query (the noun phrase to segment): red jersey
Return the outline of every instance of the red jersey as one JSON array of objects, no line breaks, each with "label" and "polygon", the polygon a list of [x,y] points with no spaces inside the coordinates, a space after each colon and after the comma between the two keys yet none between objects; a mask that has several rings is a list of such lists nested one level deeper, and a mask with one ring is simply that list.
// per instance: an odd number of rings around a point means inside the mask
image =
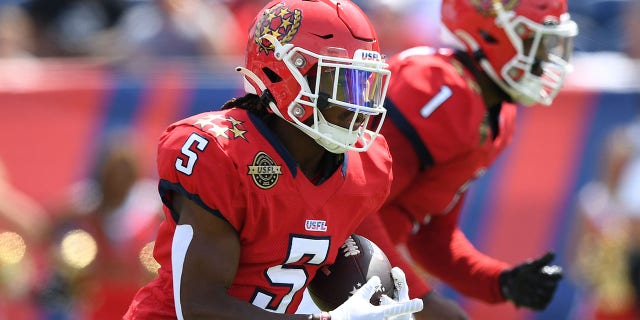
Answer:
[{"label": "red jersey", "polygon": [[140,290],[130,308],[128,318],[175,318],[171,262],[171,246],[178,216],[167,208],[170,202],[167,192],[179,192],[198,203],[207,210],[225,220],[237,231],[242,247],[237,274],[228,294],[267,310],[282,313],[295,313],[302,296],[303,290],[319,268],[333,262],[341,245],[367,215],[377,211],[389,193],[391,174],[391,158],[384,138],[378,138],[368,152],[347,152],[339,168],[318,185],[311,183],[276,136],[259,118],[243,109],[232,109],[196,115],[171,125],[161,137],[158,153],[160,191],[165,207],[166,220],[162,223],[156,243],[154,255],[161,267],[158,278]]},{"label": "red jersey", "polygon": [[[512,138],[517,106],[505,103],[497,109],[500,113],[490,114],[471,71],[449,50],[418,47],[403,52],[391,58],[389,62],[392,75],[387,97],[388,118],[381,131],[387,139],[393,159],[394,178],[390,197],[379,213],[391,239],[380,239],[373,229],[383,224],[379,222],[366,222],[358,232],[370,238],[387,252],[392,250],[393,243],[406,243],[414,260],[429,272],[465,294],[491,302],[504,301],[498,286],[498,274],[508,266],[476,251],[457,226],[461,198],[471,181],[482,175]],[[429,290],[427,286],[395,252],[390,257],[393,264],[401,266],[407,274],[412,296],[421,296]],[[410,237],[409,220],[421,227],[417,234]]]}]

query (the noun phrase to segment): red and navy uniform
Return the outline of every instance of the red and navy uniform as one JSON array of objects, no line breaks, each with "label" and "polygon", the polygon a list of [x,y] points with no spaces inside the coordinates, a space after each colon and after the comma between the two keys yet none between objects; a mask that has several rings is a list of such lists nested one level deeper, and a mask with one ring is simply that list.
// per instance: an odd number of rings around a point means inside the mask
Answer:
[{"label": "red and navy uniform", "polygon": [[[390,197],[380,211],[379,220],[373,218],[366,220],[358,232],[376,242],[390,257],[392,264],[400,266],[406,273],[412,297],[420,297],[431,289],[392,248],[399,243],[406,244],[414,260],[427,271],[466,295],[490,302],[504,301],[498,285],[498,276],[508,265],[478,252],[458,227],[462,198],[471,181],[482,175],[509,142],[513,134],[516,111],[516,105],[506,103],[492,108],[486,107],[479,87],[470,68],[450,50],[417,47],[403,52],[391,58],[389,62],[392,74],[386,102],[388,117],[382,129],[392,153],[394,178]],[[388,229],[386,234],[378,231],[380,227]]]},{"label": "red and navy uniform", "polygon": [[227,294],[268,310],[283,313],[295,313],[302,296],[303,290],[319,268],[333,262],[341,245],[367,215],[377,211],[390,192],[391,170],[391,158],[384,138],[378,138],[368,152],[346,152],[343,160],[336,171],[329,174],[321,184],[315,185],[304,175],[292,157],[274,134],[259,118],[244,109],[231,109],[196,115],[171,125],[161,137],[158,153],[160,188],[166,219],[161,225],[153,254],[161,266],[158,278],[139,291],[130,308],[128,316],[135,315],[140,318],[175,318],[171,262],[171,245],[179,213],[171,211],[171,192],[181,193],[211,213],[228,222],[237,231],[241,246],[241,253],[237,274]]}]

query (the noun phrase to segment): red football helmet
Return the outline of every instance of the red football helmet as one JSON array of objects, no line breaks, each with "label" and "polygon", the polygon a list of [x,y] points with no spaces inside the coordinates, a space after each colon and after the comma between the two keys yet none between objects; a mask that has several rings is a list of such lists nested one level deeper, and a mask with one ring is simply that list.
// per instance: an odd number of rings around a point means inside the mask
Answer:
[{"label": "red football helmet", "polygon": [[[245,67],[238,67],[245,77],[245,90],[249,93],[268,96],[270,111],[295,125],[331,152],[341,153],[348,149],[358,151],[366,151],[377,135],[386,114],[383,104],[390,73],[379,50],[377,36],[369,20],[357,5],[347,0],[275,0],[268,3],[257,16],[250,31],[247,48]],[[336,105],[355,112],[350,128],[345,128],[329,123],[324,119],[320,110]],[[381,121],[374,131],[366,129],[370,115],[381,115]],[[366,119],[363,123],[355,120],[358,116]]]},{"label": "red football helmet", "polygon": [[504,90],[516,101],[526,105],[531,105],[537,102],[546,105],[551,103],[563,85],[566,74],[570,69],[569,61],[573,50],[573,39],[578,33],[577,25],[568,17],[566,0],[443,0],[441,11],[445,35],[453,35],[453,40],[477,58],[482,69]]}]

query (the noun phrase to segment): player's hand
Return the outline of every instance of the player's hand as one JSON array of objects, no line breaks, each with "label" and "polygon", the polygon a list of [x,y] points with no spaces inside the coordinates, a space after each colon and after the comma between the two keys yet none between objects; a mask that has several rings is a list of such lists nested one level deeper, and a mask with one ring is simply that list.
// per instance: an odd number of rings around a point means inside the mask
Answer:
[{"label": "player's hand", "polygon": [[380,279],[375,275],[364,285],[355,292],[350,298],[337,308],[329,313],[331,320],[383,320],[390,317],[413,313],[421,310],[423,305],[421,299],[415,299],[402,302],[394,302],[390,304],[375,306],[370,303],[370,300],[373,295],[381,286]]},{"label": "player's hand", "polygon": [[431,320],[435,319],[440,320],[469,320],[470,318],[456,302],[444,297],[432,290],[422,297],[424,305],[423,310],[415,314],[414,315],[416,320]]},{"label": "player's hand", "polygon": [[549,252],[542,257],[534,260],[523,263],[510,270],[504,271],[499,278],[500,287],[505,298],[512,301],[518,307],[522,306],[536,310],[541,310],[545,309],[551,300],[557,287],[558,283],[562,278],[562,267],[555,265],[549,265],[555,256],[553,252]]},{"label": "player's hand", "polygon": [[[391,273],[394,283],[394,299],[393,299],[386,295],[381,295],[380,305],[392,305],[398,303],[405,303],[410,301],[409,296],[409,291],[408,286],[406,282],[406,277],[403,271],[399,267],[395,267],[391,269]],[[401,315],[392,316],[385,318],[388,320],[410,320],[414,319],[411,313],[401,314]]]}]

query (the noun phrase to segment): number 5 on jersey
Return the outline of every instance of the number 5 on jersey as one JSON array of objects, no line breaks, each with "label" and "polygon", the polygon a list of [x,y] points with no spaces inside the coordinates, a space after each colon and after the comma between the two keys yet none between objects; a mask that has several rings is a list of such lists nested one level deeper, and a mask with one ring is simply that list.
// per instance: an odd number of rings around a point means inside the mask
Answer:
[{"label": "number 5 on jersey", "polygon": [[178,171],[183,173],[187,175],[191,175],[193,171],[193,168],[198,158],[198,154],[191,149],[195,144],[195,148],[200,151],[204,151],[209,141],[203,137],[193,132],[187,139],[181,148],[181,152],[187,159],[185,165],[185,160],[181,158],[177,158],[175,163],[175,167]]}]

